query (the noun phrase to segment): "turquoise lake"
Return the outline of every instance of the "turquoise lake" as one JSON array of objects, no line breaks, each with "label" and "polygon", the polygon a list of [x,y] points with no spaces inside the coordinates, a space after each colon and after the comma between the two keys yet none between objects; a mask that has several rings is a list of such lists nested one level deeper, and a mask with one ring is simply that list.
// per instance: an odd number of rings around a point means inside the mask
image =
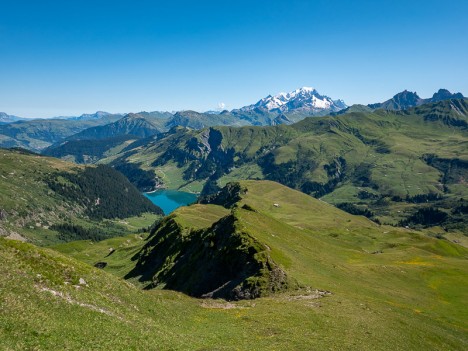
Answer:
[{"label": "turquoise lake", "polygon": [[162,209],[165,215],[169,214],[179,207],[188,205],[196,202],[198,196],[196,194],[184,192],[173,190],[159,190],[154,192],[144,194],[147,198]]}]

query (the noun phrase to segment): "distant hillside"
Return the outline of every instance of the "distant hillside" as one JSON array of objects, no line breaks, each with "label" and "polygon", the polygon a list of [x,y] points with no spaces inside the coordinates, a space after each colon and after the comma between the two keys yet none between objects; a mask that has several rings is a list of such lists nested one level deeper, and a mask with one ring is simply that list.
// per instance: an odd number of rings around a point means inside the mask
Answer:
[{"label": "distant hillside", "polygon": [[110,220],[135,216],[148,212],[162,214],[161,210],[144,197],[123,175],[107,166],[91,167],[82,167],[52,158],[48,158],[19,150],[10,150],[0,149],[0,193],[2,201],[0,203],[0,236],[22,237],[37,244],[46,244],[51,242],[84,239],[100,240],[125,233],[125,228]]},{"label": "distant hillside", "polygon": [[12,115],[9,115],[4,112],[0,112],[0,123],[4,124],[9,123],[15,122],[21,120],[26,120],[26,118],[24,118]]},{"label": "distant hillside", "polygon": [[368,106],[359,104],[355,104],[353,105],[348,107],[344,109],[337,112],[331,113],[331,115],[340,115],[348,113],[356,112],[360,112],[367,113],[372,112],[372,108],[371,108]]},{"label": "distant hillside", "polygon": [[20,147],[35,151],[39,151],[49,146],[83,130],[93,126],[103,125],[114,121],[122,117],[119,115],[106,115],[99,119],[79,120],[49,119],[40,119],[20,121],[12,123],[0,125],[0,147]]},{"label": "distant hillside", "polygon": [[249,124],[228,113],[226,114],[223,113],[217,114],[199,113],[194,111],[180,111],[175,114],[173,118],[165,125],[169,128],[180,126],[195,129],[201,129],[206,127],[224,125],[236,125],[240,126]]},{"label": "distant hillside", "polygon": [[[92,114],[83,114],[79,116],[75,117],[63,117],[63,119],[76,120],[83,120],[81,121],[90,120],[95,120],[105,118],[111,115],[113,115],[112,114],[104,111],[98,111]],[[119,114],[114,114],[115,115],[121,115]]]},{"label": "distant hillside", "polygon": [[149,121],[148,119],[138,114],[131,113],[116,121],[102,126],[98,126],[86,129],[79,133],[73,135],[67,138],[67,141],[72,140],[93,140],[104,139],[127,135],[128,136],[134,136],[138,138],[143,138],[161,133],[164,127],[159,126],[154,122]]},{"label": "distant hillside", "polygon": [[108,160],[111,164],[120,165],[129,163],[145,172],[154,172],[156,184],[170,188],[213,193],[229,181],[241,179],[268,179],[276,181],[347,209],[353,213],[362,213],[379,221],[396,224],[402,223],[422,207],[433,207],[445,213],[447,217],[438,224],[448,229],[467,228],[463,213],[468,195],[464,182],[468,177],[468,156],[463,145],[467,143],[468,100],[456,99],[427,104],[409,110],[393,112],[379,110],[373,113],[354,112],[333,117],[309,118],[290,126],[282,125],[274,127],[216,127],[195,131],[178,128],[161,137],[151,138],[125,150],[119,155]]}]

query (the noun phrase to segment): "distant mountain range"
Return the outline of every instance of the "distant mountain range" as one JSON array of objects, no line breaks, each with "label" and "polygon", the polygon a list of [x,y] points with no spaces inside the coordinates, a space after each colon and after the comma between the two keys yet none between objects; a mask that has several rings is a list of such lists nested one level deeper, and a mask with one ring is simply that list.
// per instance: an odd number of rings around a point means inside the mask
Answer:
[{"label": "distant mountain range", "polygon": [[13,115],[9,115],[3,112],[0,112],[0,123],[2,124],[15,122],[21,120],[25,120],[25,118],[19,117]]},{"label": "distant mountain range", "polygon": [[372,109],[376,109],[381,108],[389,110],[401,110],[421,105],[426,103],[435,102],[451,99],[462,99],[465,97],[460,93],[455,93],[453,94],[449,91],[445,89],[439,89],[439,91],[433,94],[432,98],[422,99],[416,92],[412,92],[405,90],[393,96],[393,98],[381,103],[369,104],[368,107]]},{"label": "distant mountain range", "polygon": [[54,143],[59,142],[70,136],[80,132],[91,127],[108,124],[122,118],[122,115],[114,115],[108,114],[95,119],[84,119],[80,120],[66,119],[36,119],[20,120],[13,122],[0,124],[0,147],[19,147],[35,151],[40,151]]},{"label": "distant mountain range", "polygon": [[[98,111],[96,113],[92,114],[81,114],[83,115],[77,117],[73,116],[67,117],[58,117],[61,119],[73,120],[84,121],[100,119],[113,114],[109,113],[110,112]],[[115,115],[119,115],[123,116],[123,114],[114,114]]]},{"label": "distant mountain range", "polygon": [[[461,93],[452,94],[447,89],[441,89],[428,99],[422,99],[415,92],[403,91],[385,102],[366,105],[355,105],[348,107],[343,100],[336,100],[321,94],[314,88],[302,87],[291,92],[269,95],[253,104],[229,111],[210,111],[202,113],[188,110],[173,113],[160,111],[123,114],[113,114],[101,111],[76,117],[58,117],[50,119],[26,119],[0,112],[0,147],[21,147],[36,151],[40,151],[49,148],[45,153],[58,156],[63,155],[59,150],[51,151],[49,147],[53,149],[62,148],[68,141],[74,141],[73,150],[80,150],[80,145],[89,140],[106,140],[102,145],[114,147],[124,140],[144,138],[166,132],[175,127],[184,127],[198,130],[206,127],[221,126],[262,126],[289,125],[311,116],[341,115],[352,112],[370,112],[377,109],[400,110],[442,100],[464,98]],[[96,155],[101,155],[105,150],[98,146]],[[69,145],[64,148],[70,150]]]}]

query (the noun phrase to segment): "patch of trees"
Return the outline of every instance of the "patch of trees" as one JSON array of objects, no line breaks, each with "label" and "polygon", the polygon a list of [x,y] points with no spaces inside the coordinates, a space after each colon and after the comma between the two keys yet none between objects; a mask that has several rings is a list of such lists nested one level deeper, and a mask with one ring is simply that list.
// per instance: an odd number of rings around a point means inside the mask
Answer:
[{"label": "patch of trees", "polygon": [[302,184],[300,190],[305,193],[313,196],[317,198],[321,197],[327,194],[332,192],[338,185],[341,182],[345,179],[346,175],[347,164],[345,158],[339,157],[330,164],[324,166],[324,168],[327,172],[329,178],[328,182],[324,183],[320,183],[313,181],[307,181]]},{"label": "patch of trees", "polygon": [[54,177],[45,179],[50,189],[63,197],[73,203],[77,203],[85,208],[85,214],[92,219],[115,218],[124,218],[139,215],[145,212],[151,212],[163,215],[162,210],[141,194],[128,180],[123,174],[107,166],[101,165],[95,167],[88,167],[83,170],[78,170],[75,172],[57,172]]},{"label": "patch of trees", "polygon": [[76,224],[70,223],[61,223],[59,224],[55,224],[50,227],[50,229],[58,232],[58,238],[62,241],[68,242],[72,241],[81,240],[86,240],[99,241],[111,238],[116,236],[120,234],[121,236],[121,231],[112,230],[104,230],[100,228],[96,227],[86,228],[82,226]]},{"label": "patch of trees", "polygon": [[371,172],[373,166],[371,164],[367,163],[362,163],[357,166],[351,174],[350,176],[354,185],[361,187],[369,187],[374,189],[378,189],[378,186],[372,181]]},{"label": "patch of trees", "polygon": [[303,150],[302,148],[298,148],[296,159],[284,163],[276,164],[275,161],[275,155],[272,153],[268,153],[258,161],[259,166],[261,167],[267,179],[281,183],[292,188],[301,188],[305,181],[305,174],[312,171],[317,168],[318,164],[314,159],[314,155],[311,151]]},{"label": "patch of trees", "polygon": [[450,184],[458,183],[463,177],[464,179],[468,178],[468,161],[462,160],[457,158],[449,159],[440,158],[433,154],[424,155],[424,161],[429,165],[437,169],[443,173],[443,176],[441,180],[442,184]]},{"label": "patch of trees", "polygon": [[344,211],[354,215],[359,215],[364,216],[368,218],[372,218],[374,215],[374,213],[368,209],[359,207],[351,203],[340,203],[336,205],[336,207]]},{"label": "patch of trees", "polygon": [[125,175],[132,184],[138,189],[143,192],[153,191],[156,187],[157,183],[155,175],[153,171],[147,170],[143,170],[133,163],[124,161],[113,164],[113,168]]},{"label": "patch of trees", "polygon": [[415,203],[423,203],[433,201],[437,201],[442,199],[442,196],[439,194],[434,193],[430,193],[428,194],[421,194],[413,196],[406,196],[406,202]]},{"label": "patch of trees", "polygon": [[276,164],[274,154],[270,153],[261,158],[258,163],[267,179],[275,181],[295,189],[299,189],[305,193],[318,198],[332,192],[346,177],[347,164],[345,159],[341,157],[336,158],[329,164],[323,166],[327,174],[329,180],[325,183],[308,180],[307,175],[318,167],[318,163],[314,160],[315,156],[312,151],[299,148],[296,155],[296,160],[292,160],[281,164]]},{"label": "patch of trees", "polygon": [[465,202],[461,204],[453,209],[453,214],[457,214],[464,215],[468,214],[468,204]]},{"label": "patch of trees", "polygon": [[438,225],[443,223],[447,218],[448,214],[436,208],[432,207],[427,207],[425,208],[420,208],[413,214],[411,216],[400,222],[400,225],[405,226],[415,225],[430,226]]},{"label": "patch of trees", "polygon": [[431,193],[427,194],[420,194],[412,196],[406,195],[406,197],[402,197],[397,195],[391,196],[391,200],[395,202],[405,202],[418,204],[420,203],[424,203],[442,200],[443,196],[439,194],[434,193]]}]

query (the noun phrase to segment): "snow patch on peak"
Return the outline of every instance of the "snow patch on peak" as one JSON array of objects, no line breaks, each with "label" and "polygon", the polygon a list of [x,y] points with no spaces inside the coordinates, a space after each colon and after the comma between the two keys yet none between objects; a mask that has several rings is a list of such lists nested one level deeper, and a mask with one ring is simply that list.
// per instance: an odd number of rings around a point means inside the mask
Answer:
[{"label": "snow patch on peak", "polygon": [[348,106],[341,100],[333,100],[329,97],[320,95],[315,88],[309,87],[303,87],[287,93],[282,92],[275,95],[274,96],[270,95],[258,101],[256,104],[244,107],[240,110],[247,111],[257,108],[262,108],[270,111],[287,112],[295,110],[318,112],[325,110],[329,110],[332,112],[338,111]]},{"label": "snow patch on peak", "polygon": [[315,88],[311,87],[303,87],[296,90],[297,91],[311,92],[315,91]]}]

